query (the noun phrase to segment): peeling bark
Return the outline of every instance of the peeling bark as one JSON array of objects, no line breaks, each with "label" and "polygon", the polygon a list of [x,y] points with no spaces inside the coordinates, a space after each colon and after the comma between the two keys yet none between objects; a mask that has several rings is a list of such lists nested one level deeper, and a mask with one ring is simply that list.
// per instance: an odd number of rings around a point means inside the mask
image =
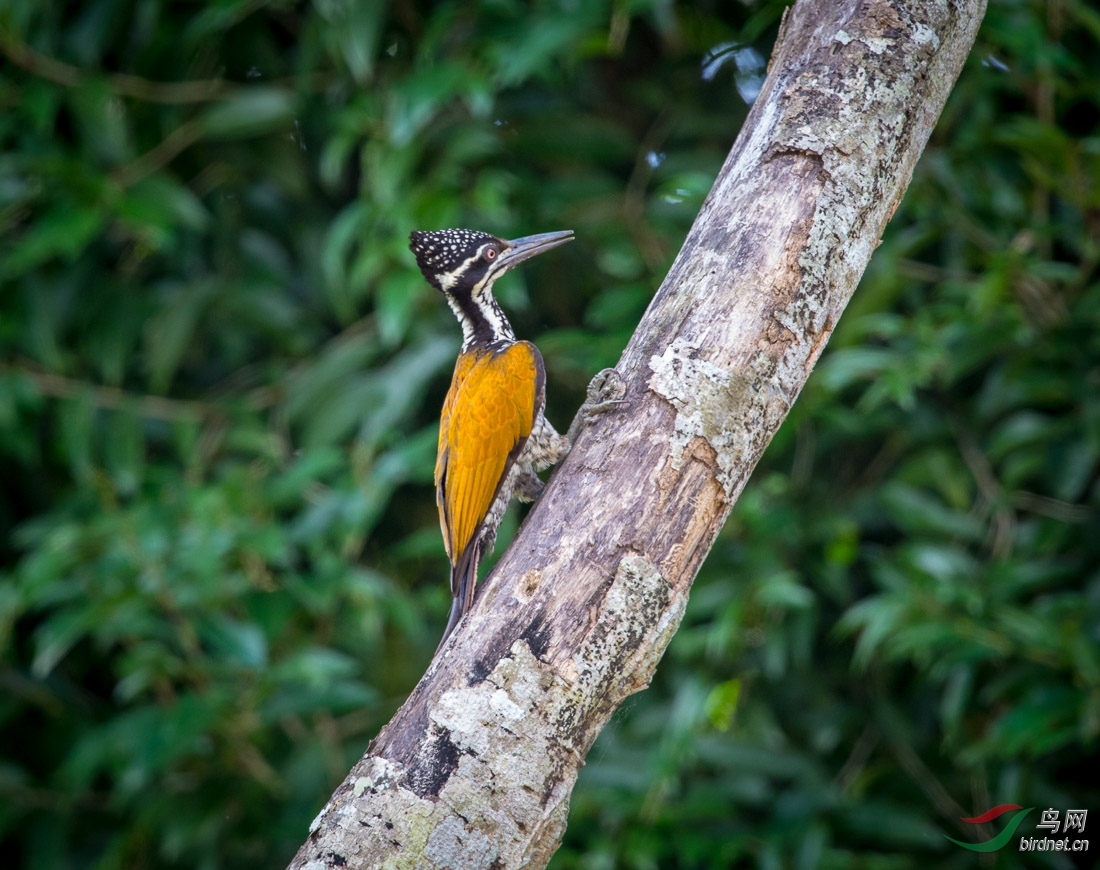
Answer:
[{"label": "peeling bark", "polygon": [[985,0],[801,0],[784,19],[765,84],[695,224],[617,367],[627,385],[626,403],[586,427],[468,614],[407,700],[318,816],[291,868],[405,867],[480,870],[545,866],[561,840],[576,774],[599,731],[624,698],[646,687],[683,614],[693,578],[755,464],[801,390],[911,178],[914,166],[972,44],[985,7]]}]

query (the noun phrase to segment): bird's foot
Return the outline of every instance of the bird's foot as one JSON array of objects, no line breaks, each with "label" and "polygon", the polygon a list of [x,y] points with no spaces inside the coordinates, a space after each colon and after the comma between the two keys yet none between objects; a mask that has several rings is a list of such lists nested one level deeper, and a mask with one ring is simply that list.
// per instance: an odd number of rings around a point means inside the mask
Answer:
[{"label": "bird's foot", "polygon": [[574,441],[582,427],[607,411],[612,410],[625,403],[626,384],[619,372],[614,368],[605,368],[596,374],[587,387],[586,400],[577,413],[566,436],[570,443]]},{"label": "bird's foot", "polygon": [[601,413],[625,402],[626,384],[619,372],[614,368],[605,368],[594,376],[587,388],[587,398],[581,410],[587,414],[590,420]]}]

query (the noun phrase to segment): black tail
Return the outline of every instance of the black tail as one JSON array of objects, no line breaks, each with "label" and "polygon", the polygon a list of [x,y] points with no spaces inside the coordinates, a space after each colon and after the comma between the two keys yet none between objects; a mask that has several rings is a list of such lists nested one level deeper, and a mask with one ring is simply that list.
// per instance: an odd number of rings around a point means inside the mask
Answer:
[{"label": "black tail", "polygon": [[453,630],[464,614],[470,610],[473,604],[476,587],[478,569],[481,553],[480,542],[474,542],[461,554],[457,563],[451,567],[451,588],[453,596],[453,602],[447,625],[436,651],[442,648]]}]

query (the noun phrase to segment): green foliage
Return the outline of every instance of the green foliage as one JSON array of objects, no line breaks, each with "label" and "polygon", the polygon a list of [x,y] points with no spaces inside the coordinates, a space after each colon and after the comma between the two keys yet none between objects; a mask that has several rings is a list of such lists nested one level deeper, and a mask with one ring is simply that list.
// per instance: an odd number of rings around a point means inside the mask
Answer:
[{"label": "green foliage", "polygon": [[[13,867],[82,868],[278,866],[292,855],[321,804],[422,673],[445,621],[448,594],[431,484],[436,418],[459,336],[450,314],[416,271],[405,245],[409,229],[467,225],[513,235],[572,227],[579,240],[499,288],[519,331],[537,340],[548,362],[550,418],[565,426],[591,373],[615,360],[691,223],[746,111],[782,10],[778,3],[296,3],[12,2],[0,6],[0,520],[0,837]],[[553,867],[971,867],[975,858],[943,837],[984,839],[957,819],[998,803],[1097,808],[1100,791],[1085,773],[1100,731],[1100,278],[1100,18],[1085,2],[993,2],[972,57],[901,206],[822,362],[746,490],[699,577],[686,618],[651,689],[632,700],[596,744],[575,794],[569,831]],[[1052,854],[1023,856],[1005,849],[996,866],[1070,866]]]}]

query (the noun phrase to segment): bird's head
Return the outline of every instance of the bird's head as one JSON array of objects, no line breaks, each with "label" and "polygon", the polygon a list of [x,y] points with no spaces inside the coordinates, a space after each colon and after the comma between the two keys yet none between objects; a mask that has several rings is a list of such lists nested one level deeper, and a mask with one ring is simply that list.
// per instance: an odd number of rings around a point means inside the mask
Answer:
[{"label": "bird's head", "polygon": [[416,257],[421,272],[430,284],[451,298],[469,297],[482,302],[491,290],[494,281],[514,266],[532,257],[572,240],[573,231],[559,231],[505,240],[483,232],[464,229],[446,229],[434,231],[415,231],[410,234],[410,248]]}]

